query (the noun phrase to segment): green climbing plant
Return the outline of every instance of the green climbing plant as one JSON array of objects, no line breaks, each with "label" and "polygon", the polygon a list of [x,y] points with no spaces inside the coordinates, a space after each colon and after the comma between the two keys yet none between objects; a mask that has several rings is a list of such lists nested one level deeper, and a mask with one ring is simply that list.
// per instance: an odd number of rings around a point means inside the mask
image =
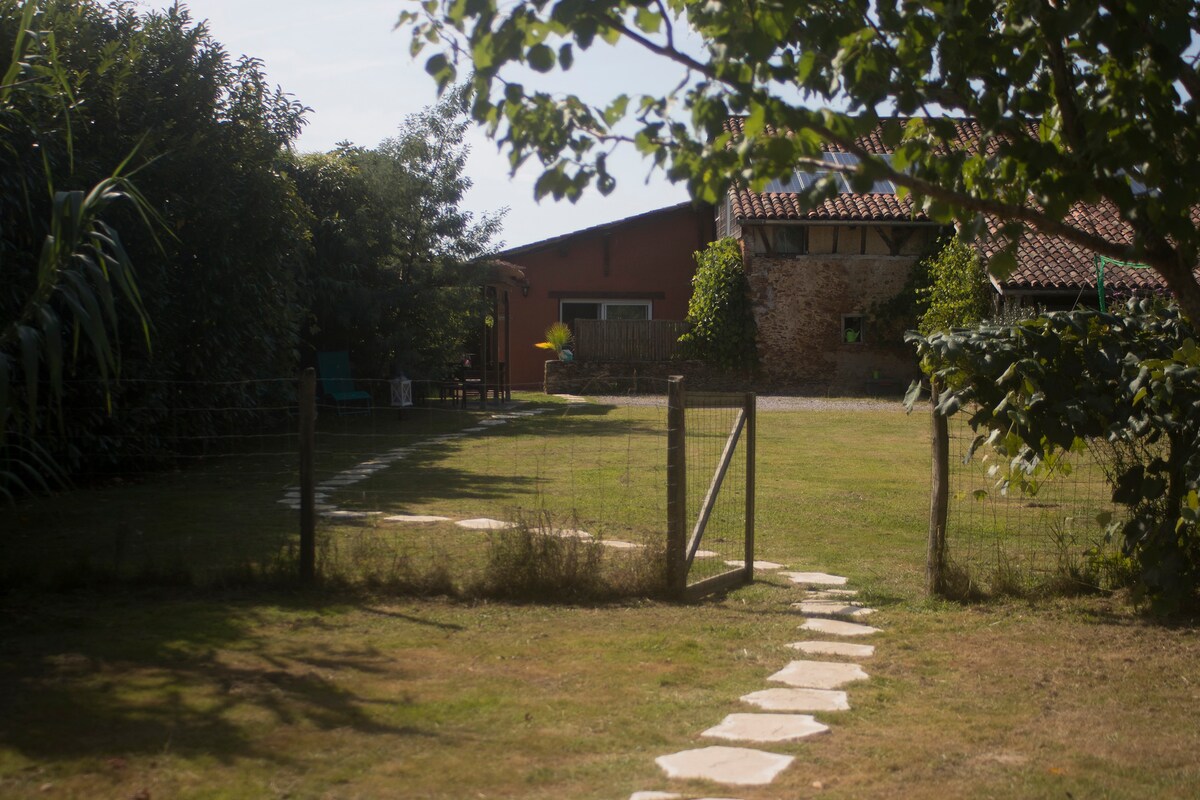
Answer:
[{"label": "green climbing plant", "polygon": [[679,339],[686,356],[703,360],[713,365],[726,368],[745,367],[753,368],[757,363],[757,329],[740,247],[737,240],[725,238],[712,243],[703,251],[695,253],[697,269],[692,281],[693,293],[689,303],[687,319],[692,328]]}]

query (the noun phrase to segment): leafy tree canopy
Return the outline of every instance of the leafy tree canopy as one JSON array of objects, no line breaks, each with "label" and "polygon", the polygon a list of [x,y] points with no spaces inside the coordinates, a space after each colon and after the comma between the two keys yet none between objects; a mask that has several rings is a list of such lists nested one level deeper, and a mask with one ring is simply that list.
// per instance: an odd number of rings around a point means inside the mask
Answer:
[{"label": "leafy tree canopy", "polygon": [[[1200,82],[1194,39],[1199,29],[1196,0],[1134,3],[1026,0],[834,0],[721,3],[680,0],[477,2],[423,0],[420,10],[403,13],[399,24],[411,26],[413,52],[436,49],[425,66],[443,87],[470,71],[475,95],[472,113],[508,151],[514,167],[533,157],[544,166],[536,193],[574,199],[593,182],[604,193],[616,184],[605,163],[614,147],[630,143],[701,199],[716,201],[731,180],[758,187],[820,157],[821,143],[834,142],[860,157],[857,166],[845,166],[857,187],[889,177],[935,220],[962,222],[968,237],[978,232],[988,215],[1003,221],[1011,242],[1024,225],[1064,237],[1094,252],[1151,265],[1163,276],[1191,320],[1200,320],[1200,288],[1193,273],[1200,250],[1200,236],[1188,213],[1200,203],[1200,127],[1197,116]],[[675,91],[656,96],[621,95],[602,107],[526,87],[513,77],[522,66],[537,72],[571,69],[578,51],[626,39],[678,66],[681,79]],[[1064,219],[1072,205],[1110,201],[1134,230],[1132,245]],[[888,161],[865,152],[856,139],[893,115],[918,118],[905,124],[884,124],[882,133],[895,155]],[[974,118],[983,146],[958,146],[953,116]],[[745,116],[744,137],[734,142],[723,124],[730,115]],[[837,191],[829,180],[804,192],[813,203]],[[1000,276],[1015,263],[1011,252],[1003,252],[989,267]]]},{"label": "leafy tree canopy", "polygon": [[299,156],[293,171],[300,194],[311,210],[313,234],[307,276],[310,327],[306,339],[314,349],[350,350],[365,374],[381,377],[401,368],[411,377],[437,377],[437,371],[462,353],[465,338],[481,324],[480,276],[474,263],[491,250],[503,213],[476,218],[459,207],[470,182],[465,173],[467,150],[462,138],[468,125],[459,95],[453,93],[437,105],[407,119],[397,135],[371,150],[346,144],[328,153]]}]

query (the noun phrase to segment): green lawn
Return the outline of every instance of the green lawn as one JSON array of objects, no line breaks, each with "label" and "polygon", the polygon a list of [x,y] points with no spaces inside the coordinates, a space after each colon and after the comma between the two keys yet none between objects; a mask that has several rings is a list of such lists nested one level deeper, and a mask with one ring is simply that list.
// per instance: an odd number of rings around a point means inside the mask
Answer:
[{"label": "green lawn", "polygon": [[[373,574],[379,584],[408,557],[479,570],[486,537],[439,525],[409,533],[375,523],[322,525],[323,562],[346,582],[320,593],[281,588],[269,581],[294,537],[294,513],[274,502],[292,480],[286,457],[237,457],[241,475],[210,464],[23,505],[0,515],[8,589],[0,607],[0,797],[625,798],[634,790],[667,788],[652,758],[707,742],[696,739],[794,655],[784,645],[803,636],[786,605],[800,594],[776,578],[691,606],[643,600],[591,605],[512,604],[480,599],[412,599],[362,588]],[[768,788],[683,787],[694,797],[1167,797],[1199,794],[1200,637],[1192,624],[1159,624],[1140,617],[1117,597],[960,605],[927,601],[922,594],[929,469],[926,418],[878,410],[759,413],[758,556],[847,575],[878,610],[877,657],[862,663],[873,679],[850,689],[852,711],[818,716],[834,728],[827,737],[768,748],[800,758]],[[660,408],[558,407],[537,420],[515,420],[482,437],[443,443],[332,497],[339,507],[466,517],[545,508],[612,536],[653,536],[664,500],[659,474]],[[323,475],[378,452],[471,424],[478,414],[454,412],[402,420],[324,420]],[[158,579],[159,587],[101,582],[120,575]],[[203,585],[194,589],[171,585],[171,564]],[[43,585],[83,587],[50,593]]]}]

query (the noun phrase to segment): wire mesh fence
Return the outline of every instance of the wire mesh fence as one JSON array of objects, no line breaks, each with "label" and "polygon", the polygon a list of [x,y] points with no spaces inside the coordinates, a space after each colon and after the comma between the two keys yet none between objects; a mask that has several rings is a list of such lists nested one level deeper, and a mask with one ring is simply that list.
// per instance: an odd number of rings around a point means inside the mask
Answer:
[{"label": "wire mesh fence", "polygon": [[[741,405],[689,404],[686,413],[686,499],[685,504],[686,532],[691,539],[711,494],[710,510],[689,573],[688,582],[693,584],[743,564],[746,556],[746,518],[748,449],[745,437],[734,438],[744,417]],[[728,452],[727,467],[721,468]]]},{"label": "wire mesh fence", "polygon": [[[314,452],[318,567],[324,579],[452,590],[482,579],[504,530],[544,530],[575,547],[600,552],[610,560],[661,564],[665,522],[666,409],[664,396],[643,396],[634,404],[545,396],[538,387],[513,386],[513,401],[446,395],[437,384],[414,386],[415,407],[391,407],[389,381],[355,381],[372,399],[352,408],[319,401]],[[62,586],[109,581],[200,583],[293,576],[297,557],[300,500],[296,378],[221,387],[162,383],[149,388],[160,399],[153,426],[67,436],[61,447],[75,466],[71,489],[0,508],[1,581]],[[205,395],[220,396],[219,402],[203,403]]]},{"label": "wire mesh fence", "polygon": [[1112,502],[1112,488],[1105,474],[1105,448],[1093,443],[1076,452],[1064,454],[1051,471],[1026,488],[1000,485],[1009,460],[985,444],[969,455],[976,434],[968,425],[968,409],[948,418],[949,484],[945,542],[948,589],[955,593],[1025,594],[1040,591],[1067,591],[1108,587],[1119,548],[1105,533],[1109,522],[1120,519],[1123,510]]}]

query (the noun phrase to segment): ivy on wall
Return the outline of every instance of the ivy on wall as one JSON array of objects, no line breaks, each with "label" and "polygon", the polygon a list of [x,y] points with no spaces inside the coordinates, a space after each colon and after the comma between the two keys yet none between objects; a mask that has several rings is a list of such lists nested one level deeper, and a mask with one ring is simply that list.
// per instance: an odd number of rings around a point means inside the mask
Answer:
[{"label": "ivy on wall", "polygon": [[687,319],[692,329],[679,338],[685,356],[702,360],[714,366],[725,368],[752,368],[757,365],[757,329],[740,247],[734,238],[724,238],[710,244],[705,250],[695,253],[697,269],[692,281],[693,293],[689,303]]}]

